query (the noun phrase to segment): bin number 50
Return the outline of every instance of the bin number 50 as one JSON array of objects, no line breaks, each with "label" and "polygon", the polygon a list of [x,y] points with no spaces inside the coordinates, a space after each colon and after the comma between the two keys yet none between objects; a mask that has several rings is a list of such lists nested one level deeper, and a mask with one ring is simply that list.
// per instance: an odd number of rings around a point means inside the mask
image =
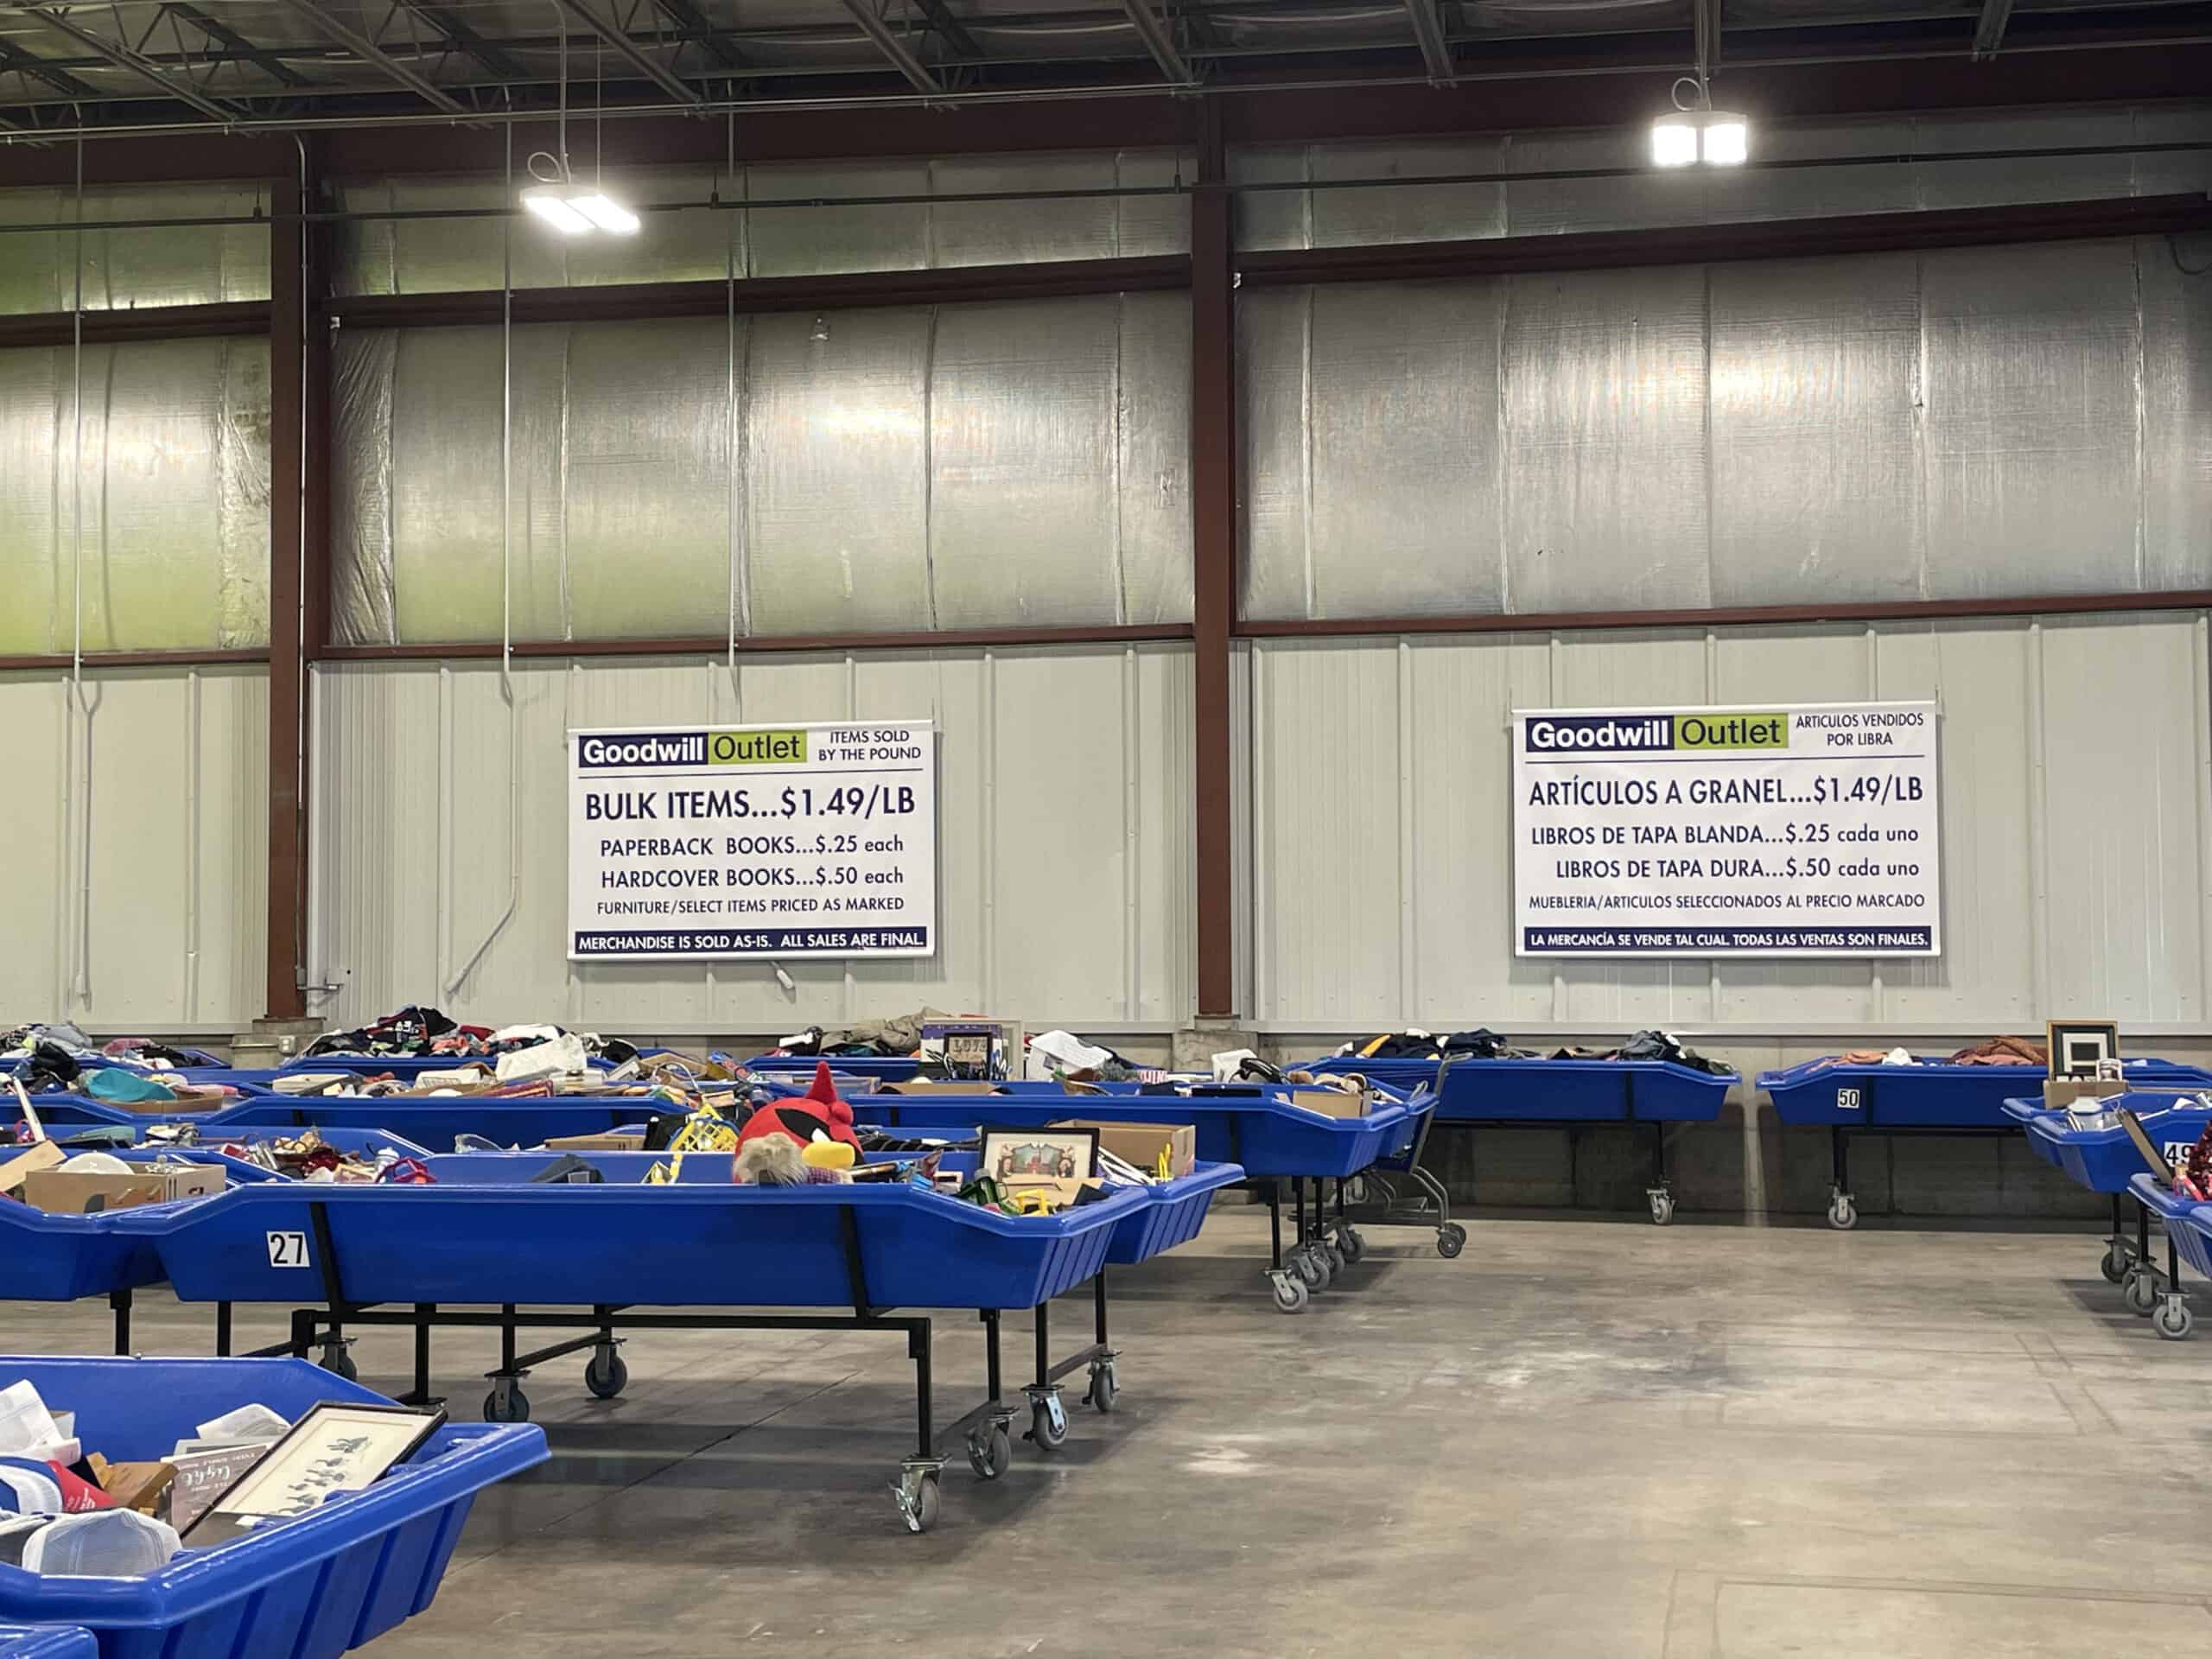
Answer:
[{"label": "bin number 50", "polygon": [[309,1266],[306,1235],[297,1231],[284,1232],[270,1231],[266,1234],[269,1265],[272,1268],[305,1268]]},{"label": "bin number 50", "polygon": [[1860,1090],[1855,1088],[1839,1088],[1836,1091],[1835,1102],[1837,1109],[1842,1110],[1857,1110],[1861,1105]]}]

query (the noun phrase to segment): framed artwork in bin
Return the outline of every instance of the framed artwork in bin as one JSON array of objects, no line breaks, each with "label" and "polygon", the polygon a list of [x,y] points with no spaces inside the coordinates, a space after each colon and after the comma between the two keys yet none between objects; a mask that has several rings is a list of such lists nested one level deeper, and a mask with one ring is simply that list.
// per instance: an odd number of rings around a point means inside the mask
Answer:
[{"label": "framed artwork in bin", "polygon": [[1009,1192],[1024,1188],[1046,1190],[1061,1205],[1072,1203],[1077,1192],[1096,1177],[1098,1130],[1063,1126],[1049,1128],[1007,1128],[988,1126],[980,1127],[981,1150],[977,1173],[995,1180]]},{"label": "framed artwork in bin", "polygon": [[2046,1031],[2049,1072],[2052,1077],[2096,1078],[2101,1064],[2120,1059],[2116,1022],[2068,1020],[2047,1021]]},{"label": "framed artwork in bin", "polygon": [[214,1497],[181,1536],[197,1547],[219,1542],[267,1523],[307,1515],[335,1492],[364,1490],[418,1449],[448,1419],[443,1408],[424,1411],[402,1406],[325,1401],[315,1405],[227,1488]]}]

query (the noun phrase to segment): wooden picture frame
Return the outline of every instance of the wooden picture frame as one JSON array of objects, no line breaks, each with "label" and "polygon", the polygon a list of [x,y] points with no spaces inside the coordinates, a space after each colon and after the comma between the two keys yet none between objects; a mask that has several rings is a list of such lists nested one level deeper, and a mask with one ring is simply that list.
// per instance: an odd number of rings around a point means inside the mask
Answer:
[{"label": "wooden picture frame", "polygon": [[443,1408],[423,1410],[400,1405],[327,1400],[315,1404],[238,1478],[212,1499],[180,1536],[198,1546],[254,1531],[261,1524],[310,1514],[333,1492],[364,1490],[419,1449],[448,1420]]}]

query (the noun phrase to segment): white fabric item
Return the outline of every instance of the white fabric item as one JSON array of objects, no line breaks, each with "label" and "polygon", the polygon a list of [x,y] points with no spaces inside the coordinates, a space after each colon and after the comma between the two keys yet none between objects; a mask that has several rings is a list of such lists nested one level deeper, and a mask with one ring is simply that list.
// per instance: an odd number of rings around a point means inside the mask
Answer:
[{"label": "white fabric item", "polygon": [[1247,1047],[1212,1054],[1211,1058],[1213,1079],[1217,1082],[1236,1081],[1243,1061],[1258,1058],[1255,1052]]},{"label": "white fabric item", "polygon": [[1027,1073],[1032,1080],[1050,1080],[1055,1069],[1067,1072],[1095,1069],[1103,1065],[1114,1058],[1110,1051],[1087,1044],[1065,1030],[1057,1029],[1041,1033],[1030,1039]]},{"label": "white fabric item", "polygon": [[0,1456],[45,1456],[44,1449],[66,1439],[33,1383],[24,1380],[0,1390]]},{"label": "white fabric item", "polygon": [[493,1032],[488,1041],[493,1044],[513,1042],[533,1038],[546,1042],[555,1041],[569,1034],[557,1027],[546,1024],[519,1024],[501,1028]]},{"label": "white fabric item", "polygon": [[4,1508],[23,1515],[57,1515],[62,1512],[63,1502],[59,1484],[50,1475],[16,1465],[0,1464],[0,1488],[4,1488],[9,1495]]},{"label": "white fabric item", "polygon": [[415,1083],[418,1090],[453,1091],[461,1087],[483,1082],[489,1074],[480,1065],[452,1069],[427,1070],[418,1074]]},{"label": "white fabric item", "polygon": [[195,1427],[195,1437],[200,1440],[222,1445],[272,1442],[283,1437],[292,1426],[285,1417],[261,1403],[249,1403]]},{"label": "white fabric item", "polygon": [[1902,1046],[1891,1049],[1884,1057],[1882,1064],[1885,1065],[1908,1066],[1916,1065],[1917,1061],[1909,1050]]},{"label": "white fabric item", "polygon": [[128,1175],[133,1173],[132,1166],[123,1160],[110,1154],[88,1151],[67,1159],[55,1171],[59,1173],[113,1175]]},{"label": "white fabric item", "polygon": [[24,1548],[22,1564],[26,1570],[58,1576],[134,1576],[156,1570],[168,1562],[180,1548],[180,1537],[172,1527],[129,1510],[109,1509],[58,1517],[33,1536]]},{"label": "white fabric item", "polygon": [[586,1069],[587,1058],[581,1039],[563,1033],[555,1039],[499,1056],[496,1074],[500,1083],[523,1081],[545,1077],[580,1073]]}]

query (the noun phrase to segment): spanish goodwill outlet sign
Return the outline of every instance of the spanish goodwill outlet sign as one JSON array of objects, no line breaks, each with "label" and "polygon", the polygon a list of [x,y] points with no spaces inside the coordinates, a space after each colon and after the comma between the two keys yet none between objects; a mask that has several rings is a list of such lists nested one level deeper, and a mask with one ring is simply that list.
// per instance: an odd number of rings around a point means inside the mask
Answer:
[{"label": "spanish goodwill outlet sign", "polygon": [[1941,949],[1938,710],[1930,702],[1781,707],[1516,711],[1513,718],[1516,954],[1534,957],[1936,957]]}]

